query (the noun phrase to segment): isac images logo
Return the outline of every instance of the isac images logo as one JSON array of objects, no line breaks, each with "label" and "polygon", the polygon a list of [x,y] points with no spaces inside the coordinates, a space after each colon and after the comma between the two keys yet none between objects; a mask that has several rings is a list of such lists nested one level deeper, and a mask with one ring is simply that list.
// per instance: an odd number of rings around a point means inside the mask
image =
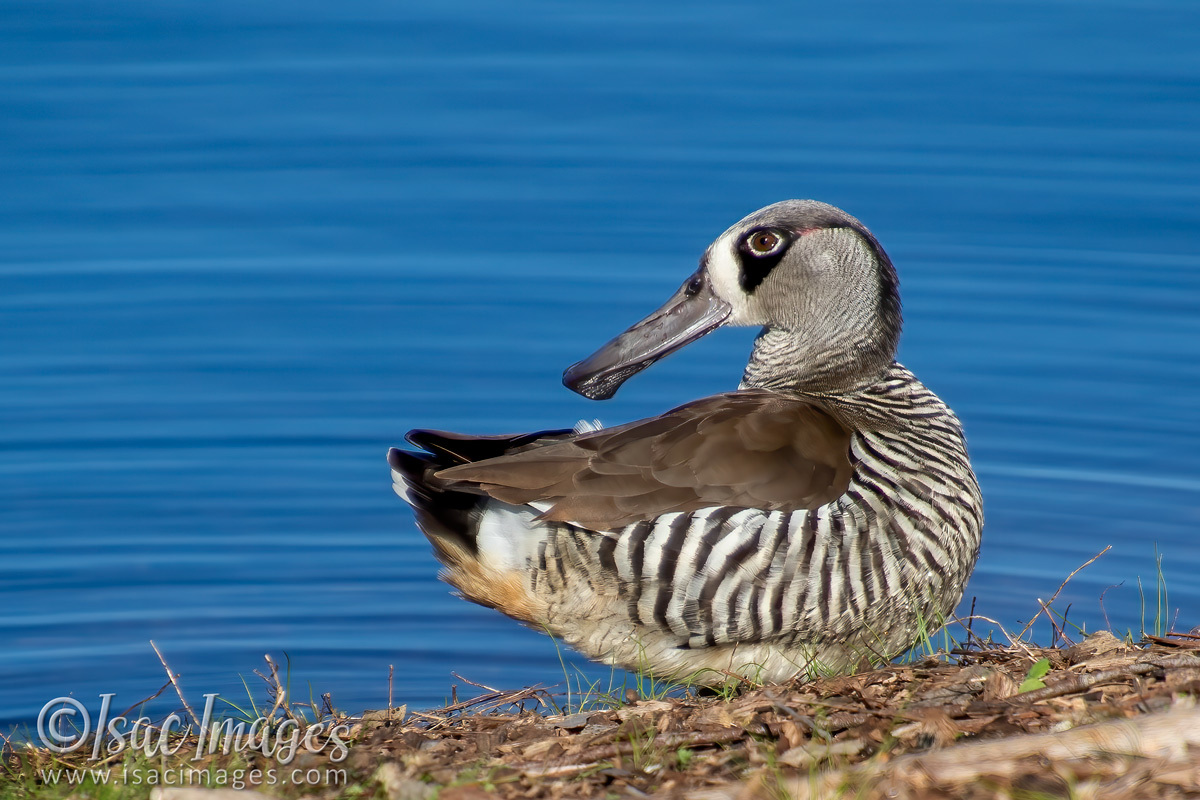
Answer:
[{"label": "isac images logo", "polygon": [[[161,756],[182,756],[195,762],[218,753],[256,751],[286,768],[300,752],[324,753],[329,762],[340,763],[348,756],[349,724],[317,721],[302,728],[297,720],[260,717],[251,720],[213,719],[218,693],[206,694],[202,717],[188,724],[177,712],[155,725],[149,717],[110,716],[115,693],[100,694],[100,711],[94,719],[84,704],[72,697],[57,697],[44,705],[37,719],[37,736],[43,746],[58,754],[74,753],[90,742],[89,762],[98,762],[123,752],[138,751],[149,759]],[[43,779],[51,783],[79,783],[89,779],[94,783],[120,782],[137,785],[191,785],[197,783],[242,789],[247,785],[274,785],[280,783],[345,784],[345,769],[288,769],[216,770],[209,769],[125,767],[118,771],[97,768],[48,770]]]}]

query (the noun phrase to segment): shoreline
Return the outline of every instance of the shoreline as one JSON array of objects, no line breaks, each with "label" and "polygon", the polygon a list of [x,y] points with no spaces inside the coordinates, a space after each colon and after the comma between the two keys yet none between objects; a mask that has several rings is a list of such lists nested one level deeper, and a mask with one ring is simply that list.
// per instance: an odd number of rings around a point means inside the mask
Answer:
[{"label": "shoreline", "polygon": [[[1200,791],[1200,635],[1170,634],[1135,645],[1102,631],[1065,648],[983,644],[850,675],[782,685],[747,688],[722,696],[692,692],[654,696],[587,695],[584,707],[561,708],[561,696],[539,688],[486,693],[434,712],[409,712],[403,707],[326,720],[345,724],[346,751],[320,747],[300,748],[286,765],[251,749],[184,760],[195,734],[172,739],[181,756],[149,758],[138,752],[115,753],[100,764],[125,778],[90,782],[105,797],[153,797],[159,800],[221,800],[218,793],[237,788],[283,797],[365,797],[395,800],[477,800],[481,798],[696,798],[979,797],[1183,797]],[[78,797],[89,785],[49,781],[50,771],[95,769],[83,753],[57,755],[44,748],[6,745],[0,797]],[[276,728],[295,718],[285,706]]]}]

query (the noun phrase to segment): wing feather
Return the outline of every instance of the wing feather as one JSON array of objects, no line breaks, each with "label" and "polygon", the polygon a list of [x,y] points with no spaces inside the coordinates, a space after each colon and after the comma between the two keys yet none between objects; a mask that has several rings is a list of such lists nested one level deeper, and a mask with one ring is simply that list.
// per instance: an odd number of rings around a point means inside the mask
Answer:
[{"label": "wing feather", "polygon": [[509,503],[550,502],[543,519],[574,522],[598,530],[610,530],[675,511],[690,511],[714,505],[789,511],[822,506],[844,493],[852,476],[848,429],[815,400],[761,390],[747,390],[718,395],[690,403],[654,418],[618,427],[547,440],[506,454],[441,470],[436,477],[456,489],[480,492]]}]

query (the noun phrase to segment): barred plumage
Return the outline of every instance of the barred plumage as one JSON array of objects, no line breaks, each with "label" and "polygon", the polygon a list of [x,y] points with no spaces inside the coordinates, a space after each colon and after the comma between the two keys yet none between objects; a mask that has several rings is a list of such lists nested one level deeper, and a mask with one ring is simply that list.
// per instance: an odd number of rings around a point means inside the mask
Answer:
[{"label": "barred plumage", "polygon": [[[882,248],[857,220],[820,203],[793,201],[766,208],[731,228],[706,253],[700,270],[664,309],[568,372],[567,381],[589,396],[602,397],[647,363],[723,322],[764,325],[738,391],[689,404],[656,418],[606,430],[482,438],[414,431],[409,439],[430,453],[391,452],[397,483],[447,568],[443,576],[466,596],[553,633],[591,657],[627,667],[649,667],[661,675],[713,682],[732,672],[772,681],[888,659],[909,646],[918,630],[935,628],[959,600],[979,548],[983,506],[957,417],[893,357],[900,324],[895,274]],[[771,265],[752,264],[759,244],[777,247]],[[748,272],[758,281],[746,290]]]}]

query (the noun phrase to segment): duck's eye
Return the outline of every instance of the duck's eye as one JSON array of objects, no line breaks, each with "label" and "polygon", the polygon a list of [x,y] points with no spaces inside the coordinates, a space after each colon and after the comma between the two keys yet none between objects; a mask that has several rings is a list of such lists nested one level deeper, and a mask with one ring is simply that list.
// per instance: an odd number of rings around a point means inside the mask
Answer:
[{"label": "duck's eye", "polygon": [[747,240],[747,245],[751,253],[757,256],[764,256],[772,254],[778,249],[782,242],[782,238],[777,234],[769,230],[762,230],[752,233]]}]

